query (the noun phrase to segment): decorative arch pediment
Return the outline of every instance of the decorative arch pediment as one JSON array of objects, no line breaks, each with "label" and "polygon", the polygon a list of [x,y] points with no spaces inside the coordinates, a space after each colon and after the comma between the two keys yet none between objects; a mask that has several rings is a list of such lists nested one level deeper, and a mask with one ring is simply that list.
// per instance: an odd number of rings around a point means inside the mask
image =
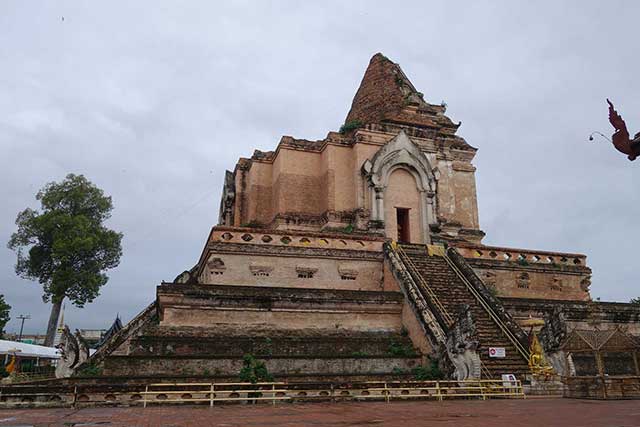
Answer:
[{"label": "decorative arch pediment", "polygon": [[384,228],[384,217],[385,193],[391,174],[398,169],[406,170],[414,176],[421,201],[421,226],[424,243],[430,243],[430,226],[437,223],[436,209],[435,205],[436,201],[437,181],[430,163],[418,145],[413,142],[403,130],[386,144],[369,160],[365,161],[362,167],[362,172],[366,177],[370,193],[371,209],[371,224],[376,228]]},{"label": "decorative arch pediment", "polygon": [[424,155],[419,147],[408,137],[403,130],[398,135],[382,147],[374,156],[371,161],[367,160],[363,166],[363,171],[373,186],[383,188],[387,185],[390,174],[396,169],[400,167],[404,168],[415,176],[419,191],[435,192],[435,183],[436,179],[428,160]]}]

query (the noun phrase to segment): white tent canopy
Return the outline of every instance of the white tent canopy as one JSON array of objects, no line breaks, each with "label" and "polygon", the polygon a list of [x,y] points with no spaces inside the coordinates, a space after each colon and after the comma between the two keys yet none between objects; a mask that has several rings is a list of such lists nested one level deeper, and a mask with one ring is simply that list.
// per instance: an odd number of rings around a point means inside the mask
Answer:
[{"label": "white tent canopy", "polygon": [[8,354],[11,355],[15,354],[18,356],[36,358],[59,359],[61,356],[59,350],[53,347],[49,347],[13,341],[4,340],[0,340],[0,355],[4,355]]}]

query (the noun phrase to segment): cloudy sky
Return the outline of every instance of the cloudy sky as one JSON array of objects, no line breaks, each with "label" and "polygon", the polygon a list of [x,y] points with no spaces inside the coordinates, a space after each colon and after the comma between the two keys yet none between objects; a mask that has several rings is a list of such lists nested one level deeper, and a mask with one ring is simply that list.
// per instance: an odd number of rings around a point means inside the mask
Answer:
[{"label": "cloudy sky", "polygon": [[[28,206],[37,207],[34,195],[46,182],[62,179],[67,173],[82,173],[113,197],[115,210],[109,226],[124,233],[124,257],[99,298],[81,310],[68,305],[66,318],[72,328],[106,328],[118,312],[126,321],[153,300],[155,286],[195,264],[211,226],[216,222],[223,171],[232,169],[238,157],[250,155],[254,148],[273,150],[282,134],[317,140],[341,126],[370,57],[379,51],[398,63],[430,103],[446,102],[451,119],[464,122],[458,133],[479,150],[475,160],[481,223],[488,244],[586,253],[593,273],[592,296],[622,302],[639,295],[637,272],[640,235],[640,160],[632,163],[601,139],[589,144],[586,137],[595,130],[610,134],[605,97],[611,97],[633,133],[640,131],[640,61],[637,25],[640,3],[632,1],[518,2],[436,2],[342,1],[304,2],[46,1],[0,1],[0,273],[0,290],[13,307],[12,318],[22,313],[32,315],[24,330],[29,333],[45,331],[49,307],[41,302],[41,286],[14,276],[15,254],[5,247],[18,212]],[[20,324],[12,319],[7,329],[14,332]]]}]

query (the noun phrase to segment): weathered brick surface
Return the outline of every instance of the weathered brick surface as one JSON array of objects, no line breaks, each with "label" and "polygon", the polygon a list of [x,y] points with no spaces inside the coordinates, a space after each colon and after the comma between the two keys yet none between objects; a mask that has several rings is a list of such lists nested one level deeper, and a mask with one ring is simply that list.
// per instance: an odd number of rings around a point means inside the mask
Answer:
[{"label": "weathered brick surface", "polygon": [[379,53],[372,57],[361,83],[353,100],[351,108],[344,123],[357,122],[364,124],[376,124],[384,122],[398,123],[433,129],[439,134],[450,136],[454,135],[458,127],[448,117],[444,115],[445,107],[441,105],[435,105],[425,102],[424,95],[415,88],[398,65],[394,63],[383,55]]},{"label": "weathered brick surface", "polygon": [[[221,285],[238,285],[313,288],[372,291],[382,291],[382,262],[373,260],[357,260],[329,258],[324,256],[287,256],[252,254],[245,254],[212,251],[209,259],[218,259],[224,262],[225,269],[223,274],[214,274],[219,271],[206,271],[200,276],[201,283]],[[315,270],[312,278],[300,278],[298,271],[303,268]],[[345,280],[342,273],[345,269],[355,273],[355,277]],[[265,272],[259,273],[262,268]]]},{"label": "weathered brick surface", "polygon": [[[427,103],[398,66],[382,55],[377,53],[372,59],[354,99],[346,122],[359,122],[360,126],[341,135],[330,131],[325,139],[316,142],[284,136],[275,151],[256,151],[250,159],[241,158],[235,169],[235,199],[233,210],[233,221],[227,221],[225,225],[239,226],[257,222],[268,228],[307,230],[318,230],[328,227],[354,226],[360,230],[376,232],[367,226],[373,201],[361,168],[367,160],[371,160],[378,150],[402,131],[406,132],[428,157],[432,168],[440,172],[437,199],[438,217],[446,232],[458,233],[462,228],[478,232],[469,234],[472,240],[483,234],[479,231],[473,160],[476,149],[468,145],[463,138],[455,135],[458,127],[445,114],[446,107]],[[390,199],[384,209],[393,210],[409,201]],[[413,207],[412,229],[420,222],[416,206]],[[393,229],[394,220],[390,218],[386,236],[394,238]],[[424,242],[424,236],[414,229],[415,242]],[[396,198],[404,198],[404,192],[392,190]]]},{"label": "weathered brick surface", "polygon": [[380,292],[266,287],[164,284],[158,287],[157,296],[160,325],[173,326],[190,326],[215,328],[219,330],[240,328],[248,334],[256,330],[264,330],[367,331],[371,330],[384,331],[401,331],[402,294],[395,292]]},{"label": "weathered brick surface", "polygon": [[381,122],[390,114],[399,112],[404,107],[404,95],[401,89],[401,84],[405,79],[398,66],[379,52],[372,57],[354,98],[345,122],[359,121],[363,124]]},{"label": "weathered brick surface", "polygon": [[538,298],[542,299],[586,301],[590,299],[589,291],[592,270],[586,266],[587,257],[582,254],[541,251],[480,245],[467,243],[456,243],[457,250],[467,259],[469,263],[488,286],[495,288],[499,296],[513,298]]},{"label": "weathered brick surface", "polygon": [[526,322],[535,319],[542,320],[556,308],[560,307],[570,329],[588,330],[597,325],[600,330],[610,330],[619,325],[624,327],[628,332],[634,335],[640,335],[640,305],[625,303],[567,300],[519,298],[501,297],[503,304],[516,320]]},{"label": "weathered brick surface", "polygon": [[354,355],[386,357],[390,355],[391,345],[412,348],[412,344],[410,339],[397,333],[382,332],[348,333],[334,333],[327,331],[313,335],[308,331],[301,333],[294,331],[279,332],[275,331],[264,331],[260,334],[252,331],[248,332],[236,329],[225,334],[213,328],[190,328],[156,327],[145,331],[143,335],[135,338],[132,342],[132,355],[141,356],[190,356],[231,357],[240,358],[245,354],[251,354],[257,357],[289,357],[328,356],[349,357]]},{"label": "weathered brick surface", "polygon": [[[269,372],[279,380],[287,379],[289,374],[320,375],[324,376],[348,374],[355,375],[368,375],[383,374],[390,375],[395,371],[409,371],[421,362],[420,357],[371,356],[363,357],[336,357],[316,355],[307,355],[303,357],[262,357]],[[208,373],[225,376],[237,376],[243,366],[243,361],[242,357],[224,358],[220,357],[174,356],[155,357],[135,356],[121,357],[115,356],[105,360],[105,374],[127,376],[142,371],[151,376],[161,376],[168,372],[183,375],[201,375]]]}]

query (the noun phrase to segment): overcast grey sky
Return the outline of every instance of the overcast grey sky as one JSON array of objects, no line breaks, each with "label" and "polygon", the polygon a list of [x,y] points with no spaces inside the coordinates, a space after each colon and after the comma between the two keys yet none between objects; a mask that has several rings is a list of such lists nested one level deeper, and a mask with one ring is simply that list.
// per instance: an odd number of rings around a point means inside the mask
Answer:
[{"label": "overcast grey sky", "polygon": [[0,280],[0,290],[13,307],[9,331],[18,329],[17,314],[32,314],[24,329],[29,333],[45,331],[49,307],[41,302],[41,285],[17,278],[12,270],[16,255],[4,246],[15,227],[15,215],[27,206],[38,207],[33,195],[47,182],[61,179],[68,173],[82,173],[113,197],[115,210],[109,226],[124,233],[124,256],[99,298],[82,310],[67,305],[66,319],[72,328],[106,328],[118,312],[126,321],[154,299],[155,286],[195,264],[211,226],[215,224],[224,169],[232,169],[238,157],[251,155],[253,149],[273,150],[282,134],[318,140],[342,124],[371,55],[379,51],[400,64],[415,86],[433,103],[447,102],[450,118],[464,122],[458,133],[479,150],[475,160],[481,224],[487,244],[586,253],[593,273],[592,296],[622,301],[639,295],[637,273],[640,236],[640,160],[632,163],[605,142],[589,143],[586,138],[594,129],[610,134],[605,97],[611,97],[633,133],[640,131],[640,57],[638,26],[640,2],[560,1],[379,2],[371,1],[214,2],[210,1],[4,1],[0,2]]}]

